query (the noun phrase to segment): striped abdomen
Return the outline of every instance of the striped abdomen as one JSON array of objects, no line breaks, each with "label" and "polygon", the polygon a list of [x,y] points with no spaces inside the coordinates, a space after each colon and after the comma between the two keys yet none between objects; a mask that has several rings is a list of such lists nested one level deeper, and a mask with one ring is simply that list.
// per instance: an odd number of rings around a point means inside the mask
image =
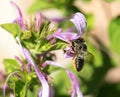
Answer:
[{"label": "striped abdomen", "polygon": [[84,63],[84,59],[79,57],[76,57],[74,60],[74,67],[76,71],[77,69],[78,73],[83,67]]}]

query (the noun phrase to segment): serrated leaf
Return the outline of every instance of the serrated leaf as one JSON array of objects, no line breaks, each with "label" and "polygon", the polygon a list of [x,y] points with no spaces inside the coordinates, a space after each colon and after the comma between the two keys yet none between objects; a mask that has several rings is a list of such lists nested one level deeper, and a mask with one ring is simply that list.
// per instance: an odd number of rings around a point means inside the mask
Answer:
[{"label": "serrated leaf", "polygon": [[120,47],[119,43],[120,37],[120,16],[118,16],[118,17],[112,20],[109,25],[109,37],[111,44],[112,49],[118,53],[120,54]]},{"label": "serrated leaf", "polygon": [[5,70],[7,74],[11,74],[9,73],[13,72],[17,70],[20,70],[20,64],[14,59],[4,59],[4,61],[3,61],[5,65]]},{"label": "serrated leaf", "polygon": [[0,26],[4,29],[12,34],[13,34],[13,35],[15,38],[18,34],[19,33],[21,32],[20,27],[18,24],[14,23],[10,23],[6,24],[1,24]]},{"label": "serrated leaf", "polygon": [[48,2],[44,0],[36,0],[32,5],[28,11],[31,12],[33,12],[45,9],[52,8],[53,8],[53,4],[50,2]]}]

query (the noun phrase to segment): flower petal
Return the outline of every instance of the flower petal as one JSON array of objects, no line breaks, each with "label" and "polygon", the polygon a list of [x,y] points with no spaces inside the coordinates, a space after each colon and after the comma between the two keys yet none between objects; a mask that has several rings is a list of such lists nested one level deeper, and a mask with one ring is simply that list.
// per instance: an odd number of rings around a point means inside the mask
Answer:
[{"label": "flower petal", "polygon": [[10,97],[15,97],[13,93],[10,93]]},{"label": "flower petal", "polygon": [[41,25],[42,19],[42,14],[40,13],[38,13],[36,23],[37,21],[36,25],[36,29],[35,27],[36,31],[39,31]]},{"label": "flower petal", "polygon": [[77,34],[70,32],[61,32],[63,33],[58,33],[54,35],[54,37],[64,41],[70,43],[71,40],[74,40]]},{"label": "flower petal", "polygon": [[75,97],[76,93],[77,95],[77,97],[83,97],[82,93],[81,92],[79,87],[79,83],[76,76],[70,71],[68,70],[66,70],[67,74],[68,74],[70,79],[73,86],[73,90],[72,95],[71,97]]},{"label": "flower petal", "polygon": [[62,30],[63,29],[58,29],[53,35],[49,35],[47,38],[47,40],[49,40],[55,37],[56,34],[60,34]]},{"label": "flower petal", "polygon": [[70,18],[70,21],[73,22],[78,31],[77,37],[78,35],[80,38],[81,34],[82,36],[83,34],[86,30],[86,19],[84,15],[82,13],[78,12],[74,14],[71,20]]},{"label": "flower petal", "polygon": [[42,74],[37,66],[32,59],[30,53],[27,49],[23,48],[20,42],[20,40],[17,36],[17,40],[19,44],[21,49],[22,49],[22,51],[26,58],[29,63],[33,66],[36,73],[42,85],[42,96],[39,97],[49,97],[50,91],[49,86],[43,74]]},{"label": "flower petal", "polygon": [[22,13],[20,9],[15,2],[11,1],[10,2],[13,7],[15,7],[15,8],[18,12],[18,18],[14,21],[16,22],[20,25],[21,29],[23,25],[23,17]]},{"label": "flower petal", "polygon": [[50,88],[43,74],[42,74],[37,66],[36,64],[34,68],[36,73],[38,77],[41,82],[42,86],[42,96],[38,96],[41,97],[49,97],[50,93]]},{"label": "flower petal", "polygon": [[75,57],[75,55],[70,47],[67,47],[64,51],[65,54],[64,55],[65,58],[71,58]]},{"label": "flower petal", "polygon": [[64,69],[66,69],[59,64],[59,63],[52,61],[48,61],[50,60],[46,61],[45,60],[46,65],[51,65],[59,67]]},{"label": "flower petal", "polygon": [[51,21],[59,23],[65,20],[67,18],[59,17],[57,18],[52,18],[50,19]]},{"label": "flower petal", "polygon": [[10,2],[14,8],[15,7],[17,9],[19,17],[22,18],[23,17],[22,13],[20,9],[15,2],[11,1]]}]

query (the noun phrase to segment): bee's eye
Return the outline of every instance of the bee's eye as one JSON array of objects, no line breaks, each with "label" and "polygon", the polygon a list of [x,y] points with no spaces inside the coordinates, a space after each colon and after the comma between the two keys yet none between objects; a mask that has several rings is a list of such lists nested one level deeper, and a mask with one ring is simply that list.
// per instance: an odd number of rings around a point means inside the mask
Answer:
[{"label": "bee's eye", "polygon": [[83,48],[81,47],[83,46],[79,46],[79,49]]},{"label": "bee's eye", "polygon": [[76,39],[75,42],[76,43],[80,43],[81,42],[80,39]]},{"label": "bee's eye", "polygon": [[83,38],[79,38],[74,41],[74,42],[78,44],[79,43],[85,42],[84,41],[84,39]]},{"label": "bee's eye", "polygon": [[87,49],[86,43],[85,45],[84,43],[82,47],[85,52]]}]

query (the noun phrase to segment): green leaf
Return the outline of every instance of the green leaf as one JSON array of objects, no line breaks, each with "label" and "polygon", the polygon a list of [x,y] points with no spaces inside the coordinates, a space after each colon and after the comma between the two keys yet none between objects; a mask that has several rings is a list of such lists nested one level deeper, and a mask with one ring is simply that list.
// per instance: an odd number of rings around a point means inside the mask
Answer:
[{"label": "green leaf", "polygon": [[111,44],[112,49],[118,53],[120,54],[120,47],[119,43],[120,39],[120,16],[118,16],[118,17],[112,20],[109,25],[109,37]]},{"label": "green leaf", "polygon": [[103,62],[102,57],[102,55],[100,51],[98,50],[100,49],[98,49],[88,41],[87,40],[88,52],[90,52],[94,57],[94,66],[97,67],[101,66]]},{"label": "green leaf", "polygon": [[50,2],[45,1],[47,0],[36,0],[32,5],[28,11],[31,12],[33,12],[45,9],[52,8],[53,8],[53,4]]},{"label": "green leaf", "polygon": [[90,2],[92,0],[82,0],[85,2]]},{"label": "green leaf", "polygon": [[14,59],[4,59],[4,61],[3,61],[5,65],[5,70],[7,74],[9,74],[17,70],[20,70],[20,64]]},{"label": "green leaf", "polygon": [[93,27],[94,19],[94,15],[92,14],[88,14],[86,15],[87,23],[87,30],[90,31]]},{"label": "green leaf", "polygon": [[115,0],[103,0],[109,3],[114,2],[112,1],[117,1]]},{"label": "green leaf", "polygon": [[97,97],[113,97],[114,94],[114,97],[119,97],[120,93],[120,83],[111,83],[113,84],[108,83],[104,83],[101,87],[97,95]]},{"label": "green leaf", "polygon": [[25,73],[21,72],[18,74],[22,74],[20,75],[22,76],[18,75],[22,78],[20,79],[14,76],[11,77],[9,81],[9,86],[11,86],[11,87],[14,91],[14,93],[15,97],[26,97],[28,89],[29,88],[34,86],[34,83],[36,83],[35,79],[36,81],[36,77],[34,73]]},{"label": "green leaf", "polygon": [[12,33],[15,38],[18,34],[19,33],[21,32],[20,27],[18,24],[14,23],[10,23],[6,24],[1,24],[0,26],[6,30],[7,31],[11,33],[11,35]]},{"label": "green leaf", "polygon": [[28,39],[31,38],[32,34],[31,31],[27,31],[25,32],[24,32],[22,37],[20,38],[24,39]]},{"label": "green leaf", "polygon": [[[55,76],[55,79],[54,79],[54,86],[55,86],[55,97],[69,97],[70,95],[68,96],[67,89],[69,89],[70,88],[71,84],[70,84],[70,81],[69,78],[67,74],[64,70],[61,70],[61,71],[57,72],[56,76]],[[61,77],[60,75],[62,75]],[[63,80],[65,80],[63,81]],[[63,94],[61,95],[61,94]],[[63,96],[64,95],[64,96]],[[66,95],[66,96],[65,95]]]},{"label": "green leaf", "polygon": [[55,43],[55,44],[50,46],[49,50],[54,50],[65,49],[67,44],[63,42],[57,42],[59,43]]},{"label": "green leaf", "polygon": [[27,84],[26,82],[23,88],[20,92],[20,97],[25,97],[26,95],[27,88]]},{"label": "green leaf", "polygon": [[14,93],[15,97],[25,97],[25,91],[26,93],[25,86],[26,86],[24,82],[20,80],[18,80],[14,82]]},{"label": "green leaf", "polygon": [[34,95],[32,91],[28,90],[27,95],[27,97],[34,97]]}]

